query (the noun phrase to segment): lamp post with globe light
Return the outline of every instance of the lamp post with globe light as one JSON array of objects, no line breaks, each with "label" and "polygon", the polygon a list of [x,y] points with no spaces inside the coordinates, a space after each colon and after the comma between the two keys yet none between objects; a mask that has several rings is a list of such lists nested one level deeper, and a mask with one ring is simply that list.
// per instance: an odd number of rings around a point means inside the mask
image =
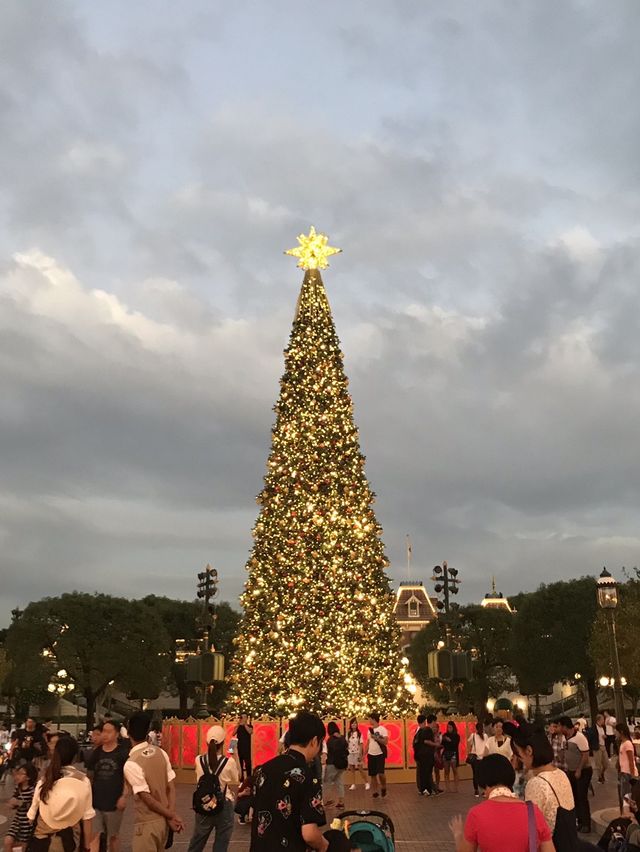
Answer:
[{"label": "lamp post with globe light", "polygon": [[61,701],[64,695],[71,691],[75,688],[75,684],[69,679],[66,669],[59,669],[56,673],[52,674],[51,679],[47,687],[48,692],[52,695],[57,695],[57,710],[58,722],[57,726],[59,731],[61,728]]},{"label": "lamp post with globe light", "polygon": [[[598,604],[604,611],[607,618],[610,646],[610,659],[614,677],[608,679],[613,689],[616,719],[620,722],[625,722],[626,718],[623,691],[623,680],[621,673],[616,633],[615,612],[618,605],[618,584],[605,566],[602,571],[597,582],[597,590]],[[600,678],[601,685],[604,678]]]}]

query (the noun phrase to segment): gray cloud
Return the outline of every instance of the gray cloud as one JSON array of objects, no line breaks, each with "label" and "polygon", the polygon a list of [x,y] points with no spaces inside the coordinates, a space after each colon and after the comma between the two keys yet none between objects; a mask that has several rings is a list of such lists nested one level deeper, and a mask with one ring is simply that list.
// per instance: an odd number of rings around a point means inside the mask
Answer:
[{"label": "gray cloud", "polygon": [[[395,576],[402,577],[404,536],[411,531],[418,571],[446,557],[462,570],[467,600],[484,593],[492,573],[510,594],[544,581],[637,562],[638,453],[635,423],[640,409],[637,286],[640,259],[637,141],[640,16],[634,3],[617,3],[613,13],[592,2],[468,6],[405,2],[372,9],[328,3],[323,20],[283,0],[266,13],[240,8],[221,17],[203,3],[162,19],[144,4],[131,13],[28,2],[9,3],[1,12],[0,45],[8,72],[0,86],[0,167],[5,191],[0,202],[0,458],[1,610],[71,588],[190,596],[193,575],[207,560],[219,565],[226,597],[238,595],[269,442],[269,431],[300,275],[281,254],[312,221],[345,249],[325,277],[346,359],[362,441]],[[297,40],[313,24],[312,43]]]}]

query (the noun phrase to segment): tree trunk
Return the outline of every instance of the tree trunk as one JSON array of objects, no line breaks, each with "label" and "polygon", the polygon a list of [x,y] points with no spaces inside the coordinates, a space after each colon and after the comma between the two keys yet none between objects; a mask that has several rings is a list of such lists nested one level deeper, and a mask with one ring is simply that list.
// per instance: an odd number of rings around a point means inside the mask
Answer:
[{"label": "tree trunk", "polygon": [[598,708],[598,692],[595,677],[588,677],[586,680],[590,711],[591,723],[593,726],[599,711]]},{"label": "tree trunk", "polygon": [[189,688],[186,683],[178,683],[179,705],[179,709],[181,716],[183,713],[186,717],[188,710],[188,694]]},{"label": "tree trunk", "polygon": [[94,692],[89,689],[85,689],[84,695],[86,702],[86,730],[87,732],[91,731],[95,722],[96,700],[96,696]]}]

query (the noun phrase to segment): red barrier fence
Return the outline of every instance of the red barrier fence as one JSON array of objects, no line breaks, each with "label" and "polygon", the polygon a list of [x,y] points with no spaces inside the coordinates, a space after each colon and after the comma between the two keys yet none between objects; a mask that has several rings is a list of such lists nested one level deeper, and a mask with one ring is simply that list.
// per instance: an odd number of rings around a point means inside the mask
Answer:
[{"label": "red barrier fence", "polygon": [[[190,718],[186,720],[168,719],[164,721],[162,731],[162,747],[168,754],[174,768],[178,770],[192,770],[197,756],[206,750],[206,732],[212,724],[222,725],[227,733],[227,745],[235,732],[238,723],[236,719],[211,719],[197,720]],[[389,770],[410,770],[415,768],[412,744],[417,726],[415,718],[380,720],[389,732],[388,753],[386,765]],[[278,751],[279,740],[287,728],[289,719],[260,719],[253,721],[252,760],[254,766],[258,766],[275,756]],[[454,721],[460,737],[459,759],[462,766],[467,755],[467,739],[475,731],[475,717],[449,717],[439,719],[440,731],[445,732],[447,721]],[[365,743],[368,736],[369,723],[363,722],[359,725]],[[343,732],[348,724],[346,719],[335,720]]]}]

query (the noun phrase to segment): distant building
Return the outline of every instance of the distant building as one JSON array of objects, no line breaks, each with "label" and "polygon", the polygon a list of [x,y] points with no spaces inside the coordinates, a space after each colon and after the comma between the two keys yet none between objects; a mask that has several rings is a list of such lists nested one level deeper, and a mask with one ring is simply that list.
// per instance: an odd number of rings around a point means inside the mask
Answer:
[{"label": "distant building", "polygon": [[432,600],[429,596],[425,587],[421,581],[411,581],[400,581],[394,606],[394,612],[402,633],[401,643],[403,649],[409,646],[415,634],[436,618],[436,611]]},{"label": "distant building", "polygon": [[492,588],[491,592],[487,593],[481,602],[481,606],[488,608],[507,610],[510,613],[515,613],[516,611],[509,603],[508,599],[500,592],[496,592],[495,576],[492,579]]}]

